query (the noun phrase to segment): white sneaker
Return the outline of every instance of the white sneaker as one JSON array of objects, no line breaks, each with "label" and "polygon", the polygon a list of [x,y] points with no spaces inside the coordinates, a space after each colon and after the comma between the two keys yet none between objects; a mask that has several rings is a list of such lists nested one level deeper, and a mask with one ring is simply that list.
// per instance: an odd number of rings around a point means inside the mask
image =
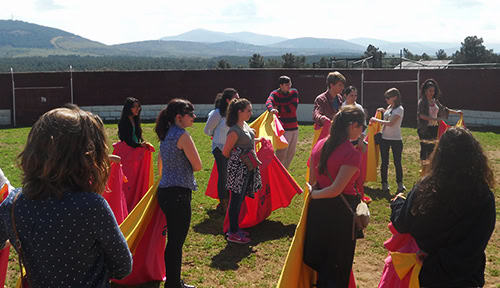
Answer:
[{"label": "white sneaker", "polygon": [[401,181],[399,184],[398,182],[398,193],[401,192],[405,191],[406,189],[406,188]]},{"label": "white sneaker", "polygon": [[390,185],[389,187],[388,183],[384,182],[382,184],[382,191],[385,192],[389,191],[390,189]]}]

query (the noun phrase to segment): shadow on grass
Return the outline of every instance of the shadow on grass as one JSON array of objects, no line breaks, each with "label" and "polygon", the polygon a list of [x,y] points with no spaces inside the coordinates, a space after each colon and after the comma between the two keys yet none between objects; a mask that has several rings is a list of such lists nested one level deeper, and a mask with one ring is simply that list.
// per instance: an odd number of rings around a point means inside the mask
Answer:
[{"label": "shadow on grass", "polygon": [[254,247],[261,243],[286,237],[293,237],[296,228],[296,224],[283,225],[282,222],[266,220],[261,223],[253,227],[246,229],[244,229],[250,233],[251,243],[245,244],[227,243],[223,250],[213,257],[210,266],[223,271],[230,270],[237,270],[239,267],[239,262],[245,258],[249,257],[252,254],[256,252]]},{"label": "shadow on grass", "polygon": [[374,200],[385,199],[389,202],[395,195],[393,195],[392,196],[391,191],[382,191],[382,189],[373,189],[368,187],[364,187],[364,191],[366,195],[367,195]]},{"label": "shadow on grass", "polygon": [[215,209],[211,209],[213,210],[207,210],[207,212],[208,218],[205,219],[201,222],[193,226],[193,230],[198,233],[208,235],[220,235],[224,232],[222,230],[224,219],[224,215],[218,214]]}]

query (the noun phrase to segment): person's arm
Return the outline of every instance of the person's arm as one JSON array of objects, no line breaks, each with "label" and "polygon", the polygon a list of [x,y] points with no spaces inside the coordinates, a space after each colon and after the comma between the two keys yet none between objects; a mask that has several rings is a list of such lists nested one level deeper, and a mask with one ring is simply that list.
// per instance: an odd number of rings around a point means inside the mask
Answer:
[{"label": "person's arm", "polygon": [[390,219],[394,227],[400,233],[409,233],[411,227],[412,215],[410,209],[414,193],[414,189],[408,193],[408,197],[406,199],[403,193],[400,193],[395,197],[391,200],[390,207],[392,211],[390,217]]},{"label": "person's arm", "polygon": [[186,156],[190,162],[193,169],[193,171],[200,171],[202,168],[202,163],[199,154],[193,141],[192,138],[187,131],[181,135],[178,141],[177,145],[179,149],[183,150]]},{"label": "person's arm", "polygon": [[378,122],[384,125],[385,126],[391,127],[396,124],[396,123],[400,117],[399,115],[393,115],[390,121],[388,120],[383,120],[373,117],[371,119],[372,122]]},{"label": "person's arm", "polygon": [[88,226],[94,229],[96,240],[104,255],[105,266],[108,269],[110,278],[121,279],[130,274],[132,270],[132,263],[133,259],[124,236],[120,230],[113,213],[107,202],[104,198],[100,197],[96,201],[94,209],[89,209],[95,215],[89,215],[88,220]]},{"label": "person's arm", "polygon": [[270,112],[277,115],[278,111],[275,107],[274,99],[274,95],[272,91],[271,93],[268,97],[266,103],[266,109]]},{"label": "person's arm", "polygon": [[314,199],[333,198],[338,196],[343,191],[345,187],[356,172],[360,168],[356,166],[346,165],[342,165],[339,170],[337,176],[331,185],[319,190],[315,190],[312,194],[312,198]]},{"label": "person's arm", "polygon": [[238,137],[237,133],[233,131],[234,132],[230,132],[227,136],[226,141],[223,148],[222,154],[227,158],[231,157],[230,156],[230,153],[236,143],[238,139]]},{"label": "person's arm", "polygon": [[119,131],[120,140],[124,141],[128,146],[135,148],[139,147],[142,145],[139,143],[137,143],[132,140],[132,124],[127,125],[123,123],[119,123],[118,127]]},{"label": "person's arm", "polygon": [[315,184],[317,179],[314,167],[316,165],[313,160],[313,159],[312,155],[309,160],[309,182],[312,186],[313,185]]},{"label": "person's arm", "polygon": [[322,98],[321,100],[321,95],[317,97],[316,98],[314,102],[313,115],[313,120],[317,125],[322,126],[327,121],[331,121],[331,119],[326,116],[324,110],[323,106],[328,104],[329,103],[325,103]]},{"label": "person's arm", "polygon": [[218,109],[214,109],[216,110],[213,110],[209,113],[207,121],[204,129],[204,133],[209,136],[213,136],[215,128],[217,127],[222,117]]}]

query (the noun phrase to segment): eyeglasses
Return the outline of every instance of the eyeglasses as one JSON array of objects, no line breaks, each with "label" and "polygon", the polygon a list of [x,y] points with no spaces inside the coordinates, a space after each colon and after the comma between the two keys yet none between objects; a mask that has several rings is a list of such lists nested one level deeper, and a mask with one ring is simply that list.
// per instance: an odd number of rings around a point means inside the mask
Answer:
[{"label": "eyeglasses", "polygon": [[195,113],[193,112],[184,112],[184,115],[189,115],[190,117],[194,117],[195,115]]},{"label": "eyeglasses", "polygon": [[389,99],[393,97],[394,96],[385,96],[385,99]]}]

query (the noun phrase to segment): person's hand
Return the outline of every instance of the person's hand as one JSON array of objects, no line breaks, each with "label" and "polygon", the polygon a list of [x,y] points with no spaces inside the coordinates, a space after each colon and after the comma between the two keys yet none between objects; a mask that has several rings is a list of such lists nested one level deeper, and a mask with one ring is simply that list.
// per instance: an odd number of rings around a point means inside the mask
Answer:
[{"label": "person's hand", "polygon": [[385,111],[385,109],[381,107],[382,108],[376,108],[378,109],[375,111],[380,112],[384,113]]},{"label": "person's hand", "polygon": [[328,116],[322,115],[321,119],[322,123],[326,123],[327,121],[331,121],[330,118],[326,117]]},{"label": "person's hand", "polygon": [[399,197],[406,200],[406,196],[405,198],[404,193],[398,193],[395,197],[391,199],[391,202],[394,201]]},{"label": "person's hand", "polygon": [[313,189],[310,183],[308,182],[306,182],[306,185],[309,191],[308,196],[309,199],[312,199],[312,195]]},{"label": "person's hand", "polygon": [[119,164],[121,161],[121,157],[117,155],[114,155],[110,154],[109,156],[108,154],[109,161],[114,163]]},{"label": "person's hand", "polygon": [[457,113],[461,116],[463,116],[463,111],[462,110],[458,110]]},{"label": "person's hand", "polygon": [[273,109],[270,110],[270,113],[277,114],[280,112],[278,110],[273,108]]},{"label": "person's hand", "polygon": [[366,144],[363,140],[361,136],[360,139],[358,141],[357,147],[360,149],[363,154],[366,153],[367,148]]}]

